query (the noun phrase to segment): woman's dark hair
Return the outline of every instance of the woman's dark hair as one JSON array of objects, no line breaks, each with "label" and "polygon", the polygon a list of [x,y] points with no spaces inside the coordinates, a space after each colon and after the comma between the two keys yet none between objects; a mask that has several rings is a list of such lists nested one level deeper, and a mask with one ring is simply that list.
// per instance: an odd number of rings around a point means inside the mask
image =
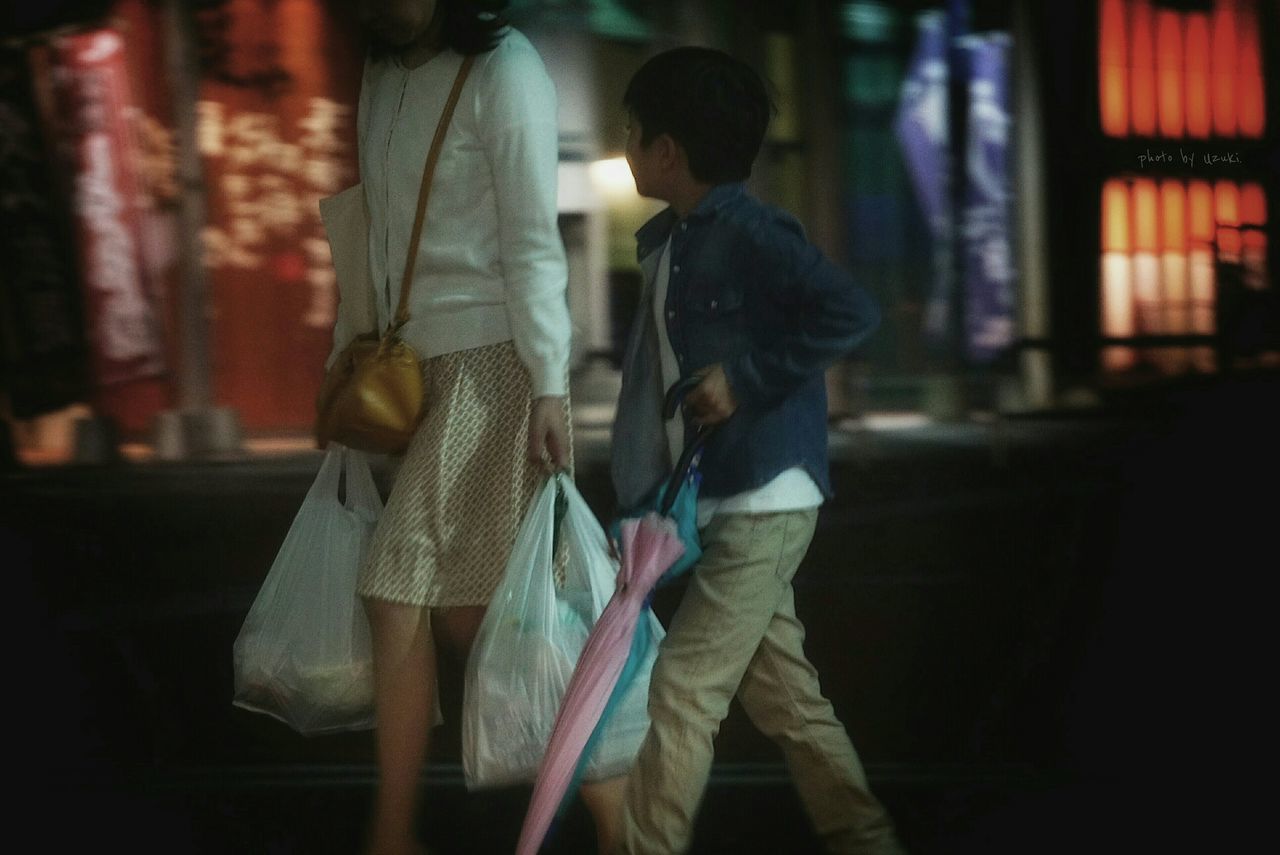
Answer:
[{"label": "woman's dark hair", "polygon": [[[505,34],[508,23],[500,11],[507,3],[493,0],[437,0],[437,14],[444,14],[443,35],[445,46],[463,55],[472,55],[484,53],[496,47]],[[401,48],[386,43],[369,34],[369,52],[376,59],[396,54]]]},{"label": "woman's dark hair", "polygon": [[633,76],[624,94],[623,105],[641,126],[641,143],[646,146],[661,133],[669,134],[687,153],[691,173],[697,180],[713,184],[746,180],[763,141],[773,107],[761,78],[749,65],[721,51],[700,47],[681,47],[653,56]]}]

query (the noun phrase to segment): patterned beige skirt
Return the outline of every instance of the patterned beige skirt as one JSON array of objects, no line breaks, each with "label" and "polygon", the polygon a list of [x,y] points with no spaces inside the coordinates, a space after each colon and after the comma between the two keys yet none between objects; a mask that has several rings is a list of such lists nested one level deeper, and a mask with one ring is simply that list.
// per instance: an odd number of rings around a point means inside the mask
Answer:
[{"label": "patterned beige skirt", "polygon": [[433,357],[423,363],[429,411],[406,452],[384,512],[378,523],[357,587],[360,596],[412,605],[438,607],[487,605],[500,581],[515,538],[531,499],[546,477],[542,468],[526,461],[531,389],[527,373],[511,341]]}]

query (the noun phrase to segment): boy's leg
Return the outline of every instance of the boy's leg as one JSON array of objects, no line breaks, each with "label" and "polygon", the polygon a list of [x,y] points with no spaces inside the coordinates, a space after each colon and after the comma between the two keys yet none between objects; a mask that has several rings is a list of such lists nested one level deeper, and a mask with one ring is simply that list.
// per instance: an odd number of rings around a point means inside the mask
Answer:
[{"label": "boy's leg", "polygon": [[651,678],[649,704],[651,727],[629,776],[624,806],[619,852],[629,855],[671,855],[687,850],[696,813],[711,769],[714,737],[749,664],[789,586],[790,576],[806,551],[813,528],[812,516],[803,511],[765,514],[724,514],[717,516],[703,533],[704,552],[660,649]]},{"label": "boy's leg", "polygon": [[781,603],[743,678],[737,696],[754,724],[783,749],[792,778],[827,852],[845,855],[897,855],[902,852],[887,812],[870,791],[861,762],[845,730],[821,692],[816,670],[803,653],[804,628],[795,615],[793,590],[789,585]]}]

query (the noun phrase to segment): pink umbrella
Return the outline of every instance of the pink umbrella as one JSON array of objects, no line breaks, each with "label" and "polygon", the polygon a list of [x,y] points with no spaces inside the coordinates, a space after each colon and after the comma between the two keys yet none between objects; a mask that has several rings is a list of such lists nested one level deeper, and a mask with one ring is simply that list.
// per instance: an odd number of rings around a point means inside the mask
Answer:
[{"label": "pink umbrella", "polygon": [[604,710],[630,652],[633,637],[646,597],[666,570],[685,552],[674,520],[652,512],[639,520],[628,520],[622,524],[622,560],[616,590],[591,631],[559,709],[547,749],[538,774],[517,847],[517,855],[536,855],[577,768],[578,760]]}]

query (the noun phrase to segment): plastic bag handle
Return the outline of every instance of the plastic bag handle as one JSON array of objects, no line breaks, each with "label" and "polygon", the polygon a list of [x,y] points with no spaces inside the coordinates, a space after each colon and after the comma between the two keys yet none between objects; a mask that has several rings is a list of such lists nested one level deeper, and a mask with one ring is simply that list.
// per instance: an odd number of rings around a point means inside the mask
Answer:
[{"label": "plastic bag handle", "polygon": [[562,529],[564,520],[568,510],[568,500],[565,489],[565,484],[568,477],[563,471],[558,471],[551,477],[555,480],[556,490],[553,509],[553,524],[552,557],[553,563],[558,554],[562,538]]},{"label": "plastic bag handle", "polygon": [[[569,560],[565,569],[565,586],[569,589],[586,589],[592,593],[594,614],[598,615],[612,595],[618,580],[619,567],[617,561],[608,559],[609,552],[608,539],[594,512],[578,490],[572,478],[566,477],[560,483],[567,511],[563,526],[566,540],[570,545]],[[589,560],[592,554],[606,556],[605,560]]]},{"label": "plastic bag handle", "polygon": [[330,444],[315,480],[306,495],[304,502],[317,502],[330,500],[338,504],[339,486],[348,449],[338,444]]},{"label": "plastic bag handle", "polygon": [[372,474],[367,454],[358,450],[346,449],[345,471],[346,483],[345,507],[349,511],[363,518],[368,522],[375,522],[382,510],[382,501]]}]

